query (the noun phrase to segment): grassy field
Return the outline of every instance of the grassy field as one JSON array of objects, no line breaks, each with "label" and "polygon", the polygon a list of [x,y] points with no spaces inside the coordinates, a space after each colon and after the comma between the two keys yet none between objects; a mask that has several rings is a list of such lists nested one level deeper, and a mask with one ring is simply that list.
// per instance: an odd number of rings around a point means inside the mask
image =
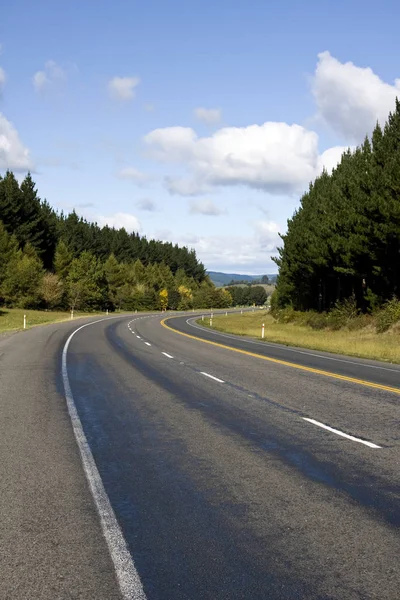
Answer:
[{"label": "grassy field", "polygon": [[[69,312],[46,311],[0,308],[0,333],[10,331],[23,329],[24,315],[26,315],[26,323],[27,329],[34,326],[69,320],[71,316]],[[82,313],[74,312],[74,319],[85,316],[95,316],[95,313]]]},{"label": "grassy field", "polygon": [[[257,309],[255,313],[251,312],[224,315],[214,315],[213,322],[213,329],[226,332],[257,338],[261,338],[261,331],[262,323],[265,323],[265,341],[342,354],[396,363],[400,363],[400,329],[393,328],[386,333],[376,333],[374,329],[369,327],[354,331],[344,329],[336,331],[324,330],[314,330],[307,326],[291,323],[284,324],[278,323],[266,311]],[[198,320],[200,324],[209,327],[209,318],[205,317],[204,321]]]}]

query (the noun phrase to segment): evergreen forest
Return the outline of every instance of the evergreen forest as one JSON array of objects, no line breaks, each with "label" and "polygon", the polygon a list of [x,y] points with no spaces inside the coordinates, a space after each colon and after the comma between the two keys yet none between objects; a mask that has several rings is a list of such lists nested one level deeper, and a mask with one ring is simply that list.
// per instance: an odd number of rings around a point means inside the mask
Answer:
[{"label": "evergreen forest", "polygon": [[394,112],[390,114],[383,129],[377,124],[370,139],[366,137],[363,144],[355,149],[346,151],[337,167],[330,175],[325,171],[310,185],[308,191],[302,196],[299,208],[288,222],[287,234],[281,236],[283,243],[276,261],[279,268],[279,275],[273,305],[278,308],[290,306],[297,310],[309,310],[328,311],[339,303],[353,299],[357,309],[363,312],[372,311],[400,296],[400,103],[397,99]]},{"label": "evergreen forest", "polygon": [[92,311],[105,310],[183,310],[199,307],[223,308],[230,306],[232,299],[228,291],[216,289],[206,274],[203,264],[197,259],[195,251],[175,244],[147,239],[135,233],[129,233],[124,229],[101,227],[78,216],[74,210],[71,214],[57,213],[47,202],[40,199],[36,186],[29,173],[20,184],[12,172],[8,171],[0,180],[0,305],[11,307]]}]

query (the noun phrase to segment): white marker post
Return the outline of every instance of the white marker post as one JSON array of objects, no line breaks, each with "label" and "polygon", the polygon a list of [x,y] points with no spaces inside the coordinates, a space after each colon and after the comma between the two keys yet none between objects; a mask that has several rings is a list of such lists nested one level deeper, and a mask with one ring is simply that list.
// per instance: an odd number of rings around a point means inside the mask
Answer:
[{"label": "white marker post", "polygon": [[243,310],[241,308],[241,315],[243,315]]},{"label": "white marker post", "polygon": [[210,327],[212,327],[212,315],[210,318]]},{"label": "white marker post", "polygon": [[228,314],[226,310],[226,315],[224,316],[228,316]]},{"label": "white marker post", "polygon": [[265,328],[264,322],[262,325],[261,337],[264,338]]},{"label": "white marker post", "polygon": [[204,321],[204,315],[202,315],[202,321]]},{"label": "white marker post", "polygon": [[26,314],[24,314],[23,323],[23,329],[26,329]]},{"label": "white marker post", "polygon": [[71,320],[74,318],[74,312],[72,308],[71,313],[71,318],[70,316]]}]

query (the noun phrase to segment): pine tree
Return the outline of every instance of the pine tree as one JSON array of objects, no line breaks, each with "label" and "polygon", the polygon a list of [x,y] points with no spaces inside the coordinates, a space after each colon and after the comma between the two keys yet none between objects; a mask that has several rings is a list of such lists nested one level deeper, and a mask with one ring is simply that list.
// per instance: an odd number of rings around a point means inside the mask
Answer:
[{"label": "pine tree", "polygon": [[33,247],[27,244],[24,251],[20,249],[12,256],[8,262],[2,284],[2,295],[6,303],[11,306],[16,306],[22,308],[34,308],[38,306],[40,302],[40,286],[43,275],[43,266]]},{"label": "pine tree", "polygon": [[107,299],[107,289],[102,264],[90,253],[85,251],[81,253],[80,257],[73,260],[66,280],[66,288],[69,305],[71,310],[80,309],[96,309],[104,306]]},{"label": "pine tree", "polygon": [[108,258],[104,265],[104,270],[108,288],[108,298],[110,303],[114,306],[120,308],[125,294],[120,292],[120,288],[124,286],[126,279],[124,265],[120,265],[114,255],[112,253]]},{"label": "pine tree", "polygon": [[17,240],[14,236],[10,236],[7,232],[1,220],[0,223],[0,304],[2,299],[4,300],[2,288],[5,277],[10,264],[14,264],[17,256],[18,250],[18,244]]},{"label": "pine tree", "polygon": [[57,275],[63,280],[67,278],[73,259],[73,255],[66,244],[62,239],[56,246],[54,261],[54,267]]},{"label": "pine tree", "polygon": [[57,275],[53,273],[48,272],[43,275],[42,280],[40,286],[40,295],[48,309],[52,309],[56,306],[60,304],[63,296],[63,283],[61,279]]},{"label": "pine tree", "polygon": [[[5,177],[0,180],[0,218],[8,232],[16,235],[21,223],[21,192],[17,181],[13,173],[7,170]],[[16,236],[19,242],[18,236]]]},{"label": "pine tree", "polygon": [[37,195],[36,187],[29,173],[23,181],[20,187],[20,222],[18,227],[15,232],[17,237],[22,245],[29,243],[35,248],[39,255],[45,250],[44,243],[44,231],[45,225],[42,217],[41,204],[40,200]]}]

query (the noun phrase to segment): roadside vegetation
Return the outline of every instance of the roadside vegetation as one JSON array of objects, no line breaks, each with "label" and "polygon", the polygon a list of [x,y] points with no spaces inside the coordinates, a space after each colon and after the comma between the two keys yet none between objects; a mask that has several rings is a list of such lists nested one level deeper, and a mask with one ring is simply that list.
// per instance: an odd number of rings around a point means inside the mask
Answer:
[{"label": "roadside vegetation", "polygon": [[[393,299],[389,301],[380,309],[371,314],[363,314],[358,310],[354,298],[336,306],[330,313],[320,313],[313,311],[301,312],[290,308],[268,311],[256,308],[254,312],[247,312],[225,315],[213,315],[212,328],[220,331],[257,338],[261,338],[261,327],[265,324],[265,334],[264,341],[378,360],[396,363],[400,363],[400,301]],[[208,315],[200,324],[210,327]]]},{"label": "roadside vegetation", "polygon": [[147,239],[135,233],[129,233],[123,228],[100,227],[79,217],[74,211],[67,215],[55,212],[47,202],[41,200],[30,174],[20,185],[12,172],[8,171],[0,180],[0,307],[67,311],[162,310],[185,310],[201,306],[220,308],[231,306],[232,298],[227,290],[215,288],[193,250],[170,243]]},{"label": "roadside vegetation", "polygon": [[[70,320],[71,316],[71,312],[55,311],[46,311],[30,310],[14,308],[0,308],[0,334],[6,332],[19,330],[23,329],[24,319],[24,314],[26,317],[26,328],[28,329],[35,326]],[[74,313],[74,319],[85,316],[89,316],[88,313],[78,312],[80,313]],[[89,315],[95,317],[95,313]]]}]

